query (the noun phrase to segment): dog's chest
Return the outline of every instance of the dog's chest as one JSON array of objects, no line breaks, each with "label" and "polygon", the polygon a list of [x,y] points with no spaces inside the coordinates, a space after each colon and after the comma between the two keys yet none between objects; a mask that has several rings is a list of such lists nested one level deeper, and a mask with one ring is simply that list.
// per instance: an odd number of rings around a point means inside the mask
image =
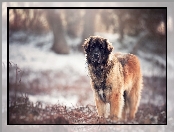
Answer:
[{"label": "dog's chest", "polygon": [[109,103],[110,94],[111,90],[112,89],[108,88],[106,89],[97,89],[96,92],[99,98],[105,103]]},{"label": "dog's chest", "polygon": [[95,91],[101,100],[106,103],[106,101],[107,103],[109,99],[109,95],[111,94],[109,94],[112,88],[111,89],[111,84],[107,82],[107,78],[109,73],[107,70],[102,67],[100,67],[96,68],[96,69],[92,71],[92,73],[91,77]]}]

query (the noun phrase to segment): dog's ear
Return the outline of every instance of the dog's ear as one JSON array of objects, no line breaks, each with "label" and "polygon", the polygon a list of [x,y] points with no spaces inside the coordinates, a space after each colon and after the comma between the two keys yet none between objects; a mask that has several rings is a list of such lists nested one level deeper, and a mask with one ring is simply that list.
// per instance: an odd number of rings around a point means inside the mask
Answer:
[{"label": "dog's ear", "polygon": [[106,52],[110,54],[112,52],[113,48],[112,43],[111,43],[106,39],[104,39],[106,46],[107,46],[106,51]]},{"label": "dog's ear", "polygon": [[84,44],[81,46],[85,49],[84,50],[86,53],[89,52],[89,44],[91,37],[90,37],[86,39],[85,38]]}]

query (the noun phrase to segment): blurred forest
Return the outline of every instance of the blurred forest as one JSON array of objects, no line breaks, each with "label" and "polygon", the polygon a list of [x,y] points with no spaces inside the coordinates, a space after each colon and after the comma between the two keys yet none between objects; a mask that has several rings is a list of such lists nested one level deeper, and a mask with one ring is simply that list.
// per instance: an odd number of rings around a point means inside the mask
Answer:
[{"label": "blurred forest", "polygon": [[[7,65],[9,66],[9,82],[8,87],[9,93],[9,123],[14,124],[167,124],[166,105],[166,50],[167,12],[166,8],[118,9],[51,9],[41,9],[9,9],[9,37],[9,61]],[[97,116],[94,100],[90,84],[85,57],[82,47],[84,40],[93,35],[99,35],[107,38],[114,45],[114,52],[123,52],[136,54],[140,59],[143,73],[144,87],[140,106],[135,119],[132,121],[123,121],[114,122],[107,118],[101,118]]]},{"label": "blurred forest", "polygon": [[[166,11],[168,10],[162,9],[9,9],[9,23],[10,35],[16,31],[22,30],[37,34],[52,31],[54,36],[54,40],[52,46],[53,51],[59,54],[66,54],[70,53],[70,49],[81,51],[83,51],[81,45],[85,39],[96,32],[100,32],[117,33],[119,34],[119,40],[121,44],[125,35],[133,36],[137,36],[143,32],[148,31],[148,38],[156,38],[160,40],[166,37]],[[69,36],[71,38],[81,38],[81,40],[78,44],[69,46],[66,40],[65,36]],[[136,44],[134,49],[135,51],[138,45]]]}]

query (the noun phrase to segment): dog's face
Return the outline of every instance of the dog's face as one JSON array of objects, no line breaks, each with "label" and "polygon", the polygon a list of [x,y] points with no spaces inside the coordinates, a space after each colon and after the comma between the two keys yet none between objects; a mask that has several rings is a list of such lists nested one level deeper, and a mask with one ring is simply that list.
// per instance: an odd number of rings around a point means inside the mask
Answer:
[{"label": "dog's face", "polygon": [[88,64],[98,65],[101,64],[105,64],[107,61],[109,55],[112,51],[113,49],[112,44],[107,41],[108,40],[101,37],[96,36],[92,36],[90,37],[85,41],[83,46],[86,54],[87,56],[87,60]]}]

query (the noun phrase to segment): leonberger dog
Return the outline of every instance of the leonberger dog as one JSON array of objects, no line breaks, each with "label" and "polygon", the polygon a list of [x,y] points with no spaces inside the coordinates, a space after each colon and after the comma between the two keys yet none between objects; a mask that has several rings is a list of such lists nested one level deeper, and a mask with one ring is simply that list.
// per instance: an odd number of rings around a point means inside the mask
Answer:
[{"label": "leonberger dog", "polygon": [[127,119],[129,120],[134,119],[138,108],[141,96],[142,84],[142,76],[139,59],[135,55],[131,54],[113,53],[113,47],[111,43],[106,39],[102,37],[98,36],[91,36],[86,39],[83,45],[82,45],[84,49],[88,66],[88,69],[91,80],[91,85],[94,92],[95,101],[99,117],[108,117],[106,110],[106,104],[109,103],[110,109],[109,116],[112,120]]}]

